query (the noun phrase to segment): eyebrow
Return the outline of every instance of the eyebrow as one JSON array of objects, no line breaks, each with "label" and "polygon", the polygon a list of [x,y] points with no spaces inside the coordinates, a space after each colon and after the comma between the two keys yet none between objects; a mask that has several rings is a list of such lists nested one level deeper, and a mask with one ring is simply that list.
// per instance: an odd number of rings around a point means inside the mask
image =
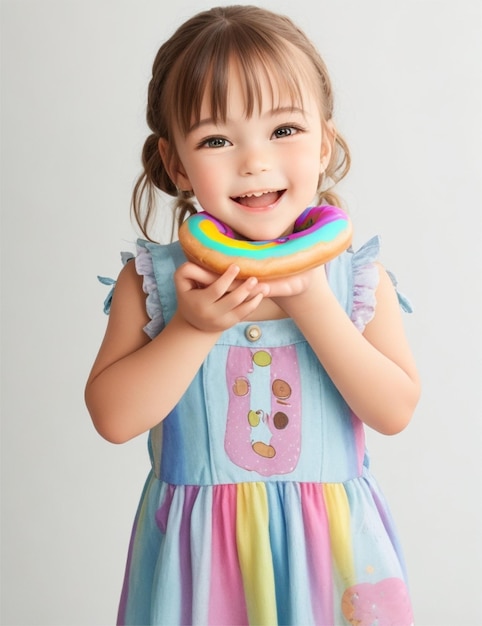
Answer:
[{"label": "eyebrow", "polygon": [[[287,113],[299,113],[306,117],[306,111],[302,108],[295,106],[284,106],[282,107],[277,107],[269,110],[265,112],[264,116],[277,115]],[[192,132],[198,128],[202,126],[212,124],[216,125],[216,120],[212,117],[204,118],[193,124],[188,128],[187,133],[188,134]]]}]

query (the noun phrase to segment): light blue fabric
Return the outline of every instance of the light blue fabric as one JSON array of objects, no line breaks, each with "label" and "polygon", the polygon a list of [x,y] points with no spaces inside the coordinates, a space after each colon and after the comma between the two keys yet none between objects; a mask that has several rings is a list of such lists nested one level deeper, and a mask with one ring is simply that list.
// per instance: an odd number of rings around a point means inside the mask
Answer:
[{"label": "light blue fabric", "polygon": [[[173,411],[149,433],[149,452],[152,466],[136,517],[127,565],[118,624],[208,624],[216,613],[216,593],[222,583],[224,571],[213,573],[215,529],[222,528],[227,511],[219,508],[219,494],[224,494],[236,517],[236,499],[231,500],[232,489],[262,484],[267,499],[269,544],[272,562],[261,564],[274,572],[278,624],[339,626],[348,624],[342,605],[348,591],[353,602],[367,603],[379,584],[397,592],[393,603],[379,623],[412,623],[403,558],[389,510],[369,470],[362,423],[353,415],[292,319],[255,322],[261,331],[259,339],[251,341],[247,332],[252,323],[239,323],[223,333]],[[379,272],[375,264],[379,254],[379,238],[373,238],[358,251],[348,250],[327,265],[328,280],[337,299],[360,332],[374,315]],[[143,277],[147,311],[151,321],[144,330],[153,339],[171,319],[177,306],[173,275],[177,267],[186,260],[178,242],[161,246],[139,239],[136,269]],[[233,443],[229,423],[246,396],[268,414],[276,456],[261,459],[261,465],[251,465],[254,452],[246,460]],[[323,489],[333,487],[347,503],[339,508],[346,539],[346,555],[338,559],[330,552],[341,542],[337,534],[337,503],[325,501]],[[265,468],[282,457],[283,445],[296,456],[292,466],[271,472]],[[236,540],[225,528],[230,573],[238,568]],[[234,444],[249,436],[248,413],[242,415]],[[278,434],[273,429],[275,410],[287,415],[288,426]],[[290,393],[274,397],[274,381],[289,383]],[[295,423],[300,427],[299,447],[288,448],[296,438]],[[238,392],[232,380],[255,392]],[[260,352],[269,357],[261,366],[255,358]],[[229,623],[244,623],[239,613]],[[115,285],[111,279],[99,278],[105,285]],[[403,296],[404,310],[411,310]],[[111,293],[105,303],[109,311]],[[261,603],[264,591],[259,589]]]}]

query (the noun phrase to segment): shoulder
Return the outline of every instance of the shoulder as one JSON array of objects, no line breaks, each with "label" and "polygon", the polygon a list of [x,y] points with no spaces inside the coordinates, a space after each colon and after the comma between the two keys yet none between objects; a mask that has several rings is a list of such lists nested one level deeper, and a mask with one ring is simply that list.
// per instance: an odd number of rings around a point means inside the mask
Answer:
[{"label": "shoulder", "polygon": [[133,261],[128,261],[118,276],[113,293],[108,322],[104,338],[90,375],[88,384],[101,372],[109,366],[148,343],[150,338],[142,331],[147,321],[147,315],[145,305],[145,297],[142,286],[142,277],[138,275]]},{"label": "shoulder", "polygon": [[148,319],[145,302],[146,298],[143,288],[143,277],[137,273],[136,264],[133,260],[126,263],[118,277],[113,294],[109,320],[109,327],[120,325],[124,327],[127,323],[142,327],[147,323]]},{"label": "shoulder", "polygon": [[115,297],[121,292],[128,291],[133,293],[140,292],[142,293],[142,277],[137,271],[135,259],[133,259],[127,262],[120,272],[116,284],[113,300],[113,306],[115,301]]},{"label": "shoulder", "polygon": [[399,340],[401,336],[404,337],[404,327],[401,308],[399,302],[396,289],[389,273],[379,262],[374,264],[377,274],[377,285],[375,291],[375,304],[372,318],[368,321],[363,331],[364,336],[372,343],[376,344],[387,341],[391,338]]},{"label": "shoulder", "polygon": [[[399,291],[397,280],[393,273],[384,268],[379,261],[380,255],[380,238],[376,235],[355,251],[351,248],[333,261],[333,281],[334,290],[346,298],[346,310],[358,329],[363,332],[368,323],[375,317],[376,310],[380,311],[381,306],[390,303],[400,315],[400,310],[411,313],[412,309],[410,301]],[[341,296],[339,302],[345,302]]]},{"label": "shoulder", "polygon": [[376,302],[375,294],[379,280],[379,274],[376,265],[380,250],[380,241],[378,237],[374,237],[357,250],[350,248],[328,264],[328,276],[331,288],[340,303],[359,330],[363,331],[367,323],[373,318]]},{"label": "shoulder", "polygon": [[379,261],[374,264],[377,277],[377,283],[375,291],[376,304],[375,315],[381,307],[385,308],[389,305],[401,318],[401,311],[396,289],[390,274]]}]

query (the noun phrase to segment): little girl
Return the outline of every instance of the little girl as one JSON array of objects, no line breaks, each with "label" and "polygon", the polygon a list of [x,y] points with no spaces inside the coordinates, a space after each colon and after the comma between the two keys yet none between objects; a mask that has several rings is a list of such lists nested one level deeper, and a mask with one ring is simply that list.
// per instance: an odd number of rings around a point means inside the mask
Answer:
[{"label": "little girl", "polygon": [[147,119],[152,132],[142,149],[144,170],[134,191],[133,210],[146,239],[139,241],[135,262],[127,262],[115,286],[107,331],[86,387],[86,401],[96,428],[105,439],[119,444],[149,430],[151,468],[135,520],[117,623],[122,624],[310,625],[409,626],[413,621],[401,551],[385,501],[371,475],[364,440],[364,424],[384,434],[396,434],[409,423],[420,393],[417,372],[404,335],[396,291],[384,269],[377,263],[378,239],[372,240],[358,252],[346,251],[328,264],[279,280],[236,279],[240,268],[233,264],[221,277],[186,260],[178,242],[160,246],[149,239],[148,228],[155,211],[156,188],[176,197],[179,223],[200,206],[248,241],[274,239],[292,232],[294,221],[310,203],[337,204],[332,187],[347,172],[350,162],[347,146],[334,127],[332,90],[325,66],[307,37],[286,18],[252,6],[235,6],[206,10],[184,23],[158,51],[149,88]]}]

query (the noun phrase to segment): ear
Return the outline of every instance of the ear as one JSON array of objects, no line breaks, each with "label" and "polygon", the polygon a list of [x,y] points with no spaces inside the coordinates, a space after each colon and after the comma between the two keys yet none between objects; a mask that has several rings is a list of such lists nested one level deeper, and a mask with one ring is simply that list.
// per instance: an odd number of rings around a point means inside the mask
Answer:
[{"label": "ear", "polygon": [[326,169],[329,163],[331,158],[336,136],[336,130],[332,121],[332,120],[326,122],[324,121],[322,125],[322,139],[320,159],[320,173],[323,173]]},{"label": "ear", "polygon": [[192,191],[192,186],[182,164],[174,150],[166,139],[161,137],[158,142],[158,149],[165,168],[171,180],[177,188],[183,191]]}]

